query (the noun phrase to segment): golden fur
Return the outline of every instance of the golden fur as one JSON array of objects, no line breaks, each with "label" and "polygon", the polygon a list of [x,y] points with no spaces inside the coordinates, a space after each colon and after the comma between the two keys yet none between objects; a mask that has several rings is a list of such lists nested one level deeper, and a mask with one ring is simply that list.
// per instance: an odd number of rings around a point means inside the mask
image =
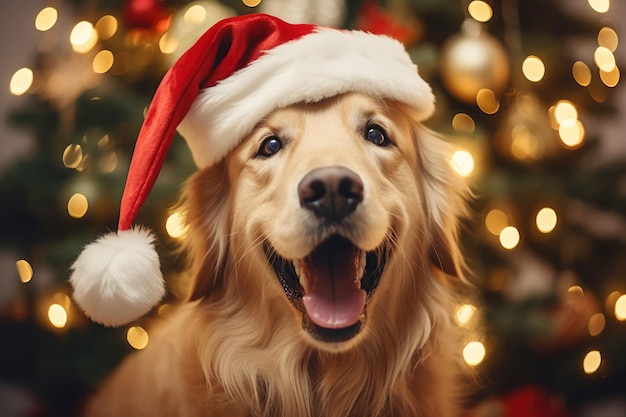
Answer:
[{"label": "golden fur", "polygon": [[[358,94],[346,94],[314,104],[302,104],[276,110],[262,121],[244,141],[220,163],[196,173],[185,186],[181,201],[190,227],[184,245],[189,257],[191,284],[188,300],[171,316],[151,330],[150,346],[128,358],[87,406],[86,416],[320,417],[393,416],[451,417],[458,415],[458,358],[460,354],[452,312],[455,302],[453,289],[462,279],[463,264],[457,243],[457,224],[465,209],[466,185],[449,165],[450,147],[418,123],[407,106]],[[302,328],[302,313],[290,304],[262,247],[267,242],[285,259],[301,259],[331,234],[339,233],[367,252],[384,244],[393,247],[379,285],[366,307],[366,320],[361,331],[348,341],[333,343],[318,341]],[[301,178],[314,168],[331,165],[348,167],[362,178],[364,198],[358,209],[338,225],[323,226],[300,206],[295,190]],[[392,144],[383,148],[363,139],[364,125],[372,121],[383,127],[392,139]],[[276,155],[261,158],[256,155],[264,139],[272,133],[283,139],[284,146]]]}]

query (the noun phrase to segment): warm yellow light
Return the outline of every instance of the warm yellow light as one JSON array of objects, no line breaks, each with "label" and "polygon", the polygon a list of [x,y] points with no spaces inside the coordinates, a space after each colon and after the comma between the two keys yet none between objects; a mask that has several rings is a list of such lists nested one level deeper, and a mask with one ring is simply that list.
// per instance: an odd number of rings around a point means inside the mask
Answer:
[{"label": "warm yellow light", "polygon": [[117,32],[118,28],[118,21],[114,16],[110,15],[105,15],[96,22],[95,29],[97,32],[99,39],[106,40],[111,38]]},{"label": "warm yellow light", "polygon": [[499,235],[500,244],[506,249],[512,249],[516,247],[519,243],[520,239],[520,235],[518,229],[513,226],[507,226],[502,229]]},{"label": "warm yellow light", "polygon": [[619,42],[617,33],[611,28],[607,27],[603,27],[598,34],[598,42],[599,46],[605,47],[611,51],[614,52],[617,48]]},{"label": "warm yellow light", "polygon": [[500,109],[500,104],[496,97],[495,93],[489,89],[483,88],[478,91],[476,98],[476,102],[478,106],[484,113],[489,114],[494,114]]},{"label": "warm yellow light", "polygon": [[602,70],[600,70],[600,78],[603,83],[604,84],[608,87],[615,87],[619,83],[620,77],[620,73],[619,69],[616,65],[611,72],[606,72]]},{"label": "warm yellow light", "polygon": [[584,291],[582,287],[578,285],[573,285],[567,289],[567,294],[570,296],[575,296],[573,297],[585,295],[584,294]]},{"label": "warm yellow light", "polygon": [[26,93],[31,86],[33,82],[34,77],[32,69],[27,68],[21,68],[15,72],[11,78],[10,83],[10,92],[14,95],[18,96]]},{"label": "warm yellow light", "polygon": [[170,54],[175,52],[179,44],[179,40],[174,36],[169,33],[171,32],[165,32],[159,41],[159,48],[162,54]]},{"label": "warm yellow light", "polygon": [[465,177],[471,174],[473,170],[475,165],[474,160],[472,156],[469,152],[462,150],[458,150],[452,155],[451,160],[453,168],[462,176]]},{"label": "warm yellow light", "polygon": [[615,68],[616,64],[615,56],[614,56],[612,51],[607,48],[603,46],[596,47],[594,54],[594,61],[600,70],[607,72],[611,72]]},{"label": "warm yellow light", "polygon": [[487,213],[485,220],[485,224],[490,233],[494,235],[498,236],[501,232],[508,224],[508,216],[502,211],[498,209],[492,209]]},{"label": "warm yellow light", "polygon": [[452,120],[452,125],[455,130],[459,132],[466,133],[470,133],[474,132],[475,128],[475,123],[473,119],[468,115],[464,113],[457,113]]},{"label": "warm yellow light", "polygon": [[615,317],[620,321],[626,321],[626,294],[624,294],[619,296],[615,302],[614,311]]},{"label": "warm yellow light", "polygon": [[71,217],[78,218],[82,218],[86,213],[88,209],[88,203],[87,199],[84,195],[79,193],[76,193],[70,197],[67,207],[68,213]]},{"label": "warm yellow light", "polygon": [[133,326],[128,329],[127,334],[127,340],[130,346],[131,346],[135,349],[139,350],[143,349],[148,345],[149,341],[149,336],[146,330],[139,326]]},{"label": "warm yellow light", "polygon": [[463,357],[466,363],[471,366],[475,366],[481,363],[484,359],[486,352],[484,345],[478,341],[474,341],[467,343],[463,350]]},{"label": "warm yellow light", "polygon": [[622,294],[618,291],[612,291],[607,297],[605,301],[605,306],[606,312],[610,314],[614,314],[614,312],[615,304],[617,300]]},{"label": "warm yellow light", "polygon": [[204,6],[200,4],[194,4],[188,8],[185,12],[183,16],[183,21],[185,25],[190,26],[195,26],[201,24],[206,18],[206,10]]},{"label": "warm yellow light", "polygon": [[579,85],[587,87],[591,82],[592,76],[591,71],[585,63],[581,61],[576,61],[573,65],[572,69],[572,73],[575,80]]},{"label": "warm yellow light", "polygon": [[600,313],[596,313],[589,319],[588,326],[588,331],[591,336],[596,336],[600,334],[604,329],[606,322],[604,314]]},{"label": "warm yellow light", "polygon": [[600,352],[597,350],[593,350],[588,352],[585,356],[583,360],[583,369],[586,374],[591,374],[596,372],[599,368],[601,364],[602,360]]},{"label": "warm yellow light", "polygon": [[461,306],[456,310],[456,318],[458,323],[462,325],[467,325],[471,321],[474,316],[476,311],[476,307],[470,304],[465,304]]},{"label": "warm yellow light", "polygon": [[555,117],[560,126],[571,127],[575,125],[578,118],[578,114],[576,109],[572,102],[565,100],[560,100],[556,105],[554,112]]},{"label": "warm yellow light", "polygon": [[98,36],[96,31],[91,23],[86,21],[81,21],[75,25],[70,34],[70,42],[74,51],[81,53],[85,53],[91,50],[97,42]]},{"label": "warm yellow light", "polygon": [[522,71],[524,75],[529,81],[536,82],[540,81],[544,77],[545,73],[545,66],[542,60],[536,56],[530,54],[523,62],[522,67]]},{"label": "warm yellow light", "polygon": [[185,236],[187,232],[189,227],[186,223],[185,214],[175,211],[167,218],[165,227],[167,232],[170,237],[175,238],[180,238]]},{"label": "warm yellow light", "polygon": [[48,310],[48,318],[50,322],[54,327],[58,328],[62,328],[66,326],[68,319],[67,312],[64,307],[59,304],[51,304]]},{"label": "warm yellow light", "polygon": [[490,20],[493,15],[493,11],[490,5],[484,1],[478,0],[473,0],[468,6],[468,11],[471,17],[480,22],[486,22]]},{"label": "warm yellow light", "polygon": [[46,7],[40,11],[37,15],[35,19],[35,28],[40,31],[46,31],[51,29],[56,23],[58,18],[58,14],[57,10],[53,7]]},{"label": "warm yellow light", "polygon": [[242,3],[248,7],[254,7],[258,6],[261,2],[263,0],[242,0]]},{"label": "warm yellow light", "polygon": [[584,139],[585,134],[585,130],[583,124],[578,119],[573,126],[568,126],[564,124],[560,125],[559,130],[559,136],[561,140],[567,147],[571,148],[575,148],[579,147],[582,143]]},{"label": "warm yellow light", "polygon": [[99,158],[98,163],[98,167],[100,171],[107,174],[113,172],[117,167],[118,160],[115,152],[111,151],[104,154]]},{"label": "warm yellow light", "polygon": [[112,52],[108,50],[103,50],[98,52],[94,58],[92,63],[93,71],[99,74],[103,74],[110,70],[113,65],[114,61],[114,57]]},{"label": "warm yellow light", "polygon": [[28,261],[21,259],[16,262],[16,266],[21,283],[26,283],[30,282],[33,276],[33,271],[32,267]]},{"label": "warm yellow light", "polygon": [[71,144],[66,147],[63,153],[63,158],[62,156],[63,162],[65,167],[70,168],[76,168],[80,163],[83,157],[81,145],[77,144]]},{"label": "warm yellow light", "polygon": [[511,139],[510,150],[514,157],[518,159],[523,160],[530,158],[535,160],[539,155],[539,149],[538,145],[539,141],[535,135],[528,128],[525,124],[517,124],[511,130]]},{"label": "warm yellow light", "polygon": [[588,0],[589,5],[590,5],[593,10],[599,13],[607,13],[610,7],[610,1],[608,0]]},{"label": "warm yellow light", "polygon": [[557,215],[554,209],[548,207],[544,207],[537,213],[536,220],[536,224],[539,231],[543,233],[549,233],[553,231],[556,226],[557,222]]}]

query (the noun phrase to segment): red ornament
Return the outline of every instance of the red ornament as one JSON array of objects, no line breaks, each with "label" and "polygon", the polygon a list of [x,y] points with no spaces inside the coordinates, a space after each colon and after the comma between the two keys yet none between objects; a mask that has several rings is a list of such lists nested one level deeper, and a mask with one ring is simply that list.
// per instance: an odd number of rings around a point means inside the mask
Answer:
[{"label": "red ornament", "polygon": [[395,14],[377,5],[370,1],[366,1],[363,5],[360,11],[356,24],[357,28],[370,33],[389,36],[401,42],[406,45],[415,42],[421,33],[421,27],[419,22],[411,21],[406,16],[402,17]]},{"label": "red ornament", "polygon": [[130,29],[145,29],[161,33],[166,31],[169,26],[171,16],[167,9],[162,6],[160,1],[156,0],[128,0],[123,9],[123,19],[126,25]]}]

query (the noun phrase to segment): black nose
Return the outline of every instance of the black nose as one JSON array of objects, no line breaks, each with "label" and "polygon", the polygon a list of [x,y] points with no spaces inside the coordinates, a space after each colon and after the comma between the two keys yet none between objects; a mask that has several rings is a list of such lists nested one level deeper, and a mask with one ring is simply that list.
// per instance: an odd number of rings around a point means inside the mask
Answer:
[{"label": "black nose", "polygon": [[312,211],[317,216],[326,220],[334,222],[339,221],[354,211],[363,198],[363,184],[361,178],[355,173],[347,168],[339,166],[330,166],[315,169],[309,172],[299,183],[298,190],[301,206]]}]

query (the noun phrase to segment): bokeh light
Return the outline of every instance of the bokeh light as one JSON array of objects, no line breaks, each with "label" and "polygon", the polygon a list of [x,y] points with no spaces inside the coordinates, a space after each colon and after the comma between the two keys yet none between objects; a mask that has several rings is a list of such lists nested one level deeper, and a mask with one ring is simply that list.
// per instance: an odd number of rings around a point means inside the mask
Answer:
[{"label": "bokeh light", "polygon": [[12,94],[17,96],[22,95],[28,91],[32,84],[34,79],[33,71],[29,68],[21,68],[15,72],[11,78],[10,83],[9,89]]},{"label": "bokeh light", "polygon": [[471,341],[464,346],[463,353],[463,357],[466,363],[471,366],[476,366],[481,363],[484,359],[486,354],[486,350],[484,344],[478,341]]},{"label": "bokeh light", "polygon": [[188,231],[189,226],[186,223],[186,218],[185,214],[177,211],[175,211],[169,215],[166,221],[165,227],[167,232],[170,237],[177,239],[184,237]]},{"label": "bokeh light", "polygon": [[98,40],[98,36],[96,31],[91,23],[86,21],[81,21],[75,25],[70,34],[70,42],[74,51],[81,53],[89,52],[96,44]]},{"label": "bokeh light", "polygon": [[490,20],[493,15],[493,11],[490,5],[484,1],[480,0],[474,0],[469,3],[468,8],[469,13],[472,18],[479,22],[486,22]]},{"label": "bokeh light", "polygon": [[555,210],[549,207],[544,207],[537,213],[536,218],[536,224],[539,231],[543,233],[549,233],[553,231],[556,226],[557,222],[557,215]]},{"label": "bokeh light", "polygon": [[100,50],[96,55],[93,60],[92,65],[94,73],[103,74],[110,70],[113,65],[114,61],[114,57],[112,52],[108,50]]},{"label": "bokeh light", "polygon": [[457,308],[456,313],[456,319],[459,324],[463,325],[467,325],[472,319],[475,315],[476,311],[476,306],[469,304],[463,304]]},{"label": "bokeh light", "polygon": [[109,39],[114,36],[118,29],[118,21],[114,16],[110,15],[105,15],[98,20],[95,25],[95,29],[97,32],[99,39],[104,40]]},{"label": "bokeh light", "polygon": [[619,41],[616,31],[608,27],[604,27],[599,30],[598,36],[598,45],[605,47],[614,53],[617,48]]},{"label": "bokeh light", "polygon": [[509,250],[514,248],[518,245],[520,240],[520,236],[519,232],[517,228],[513,226],[507,226],[502,229],[499,235],[500,244],[504,248]]},{"label": "bokeh light", "polygon": [[508,217],[506,213],[501,210],[497,209],[491,209],[487,214],[485,218],[485,224],[490,233],[497,236],[500,235],[501,231],[508,225]]},{"label": "bokeh light", "polygon": [[50,322],[54,327],[59,328],[63,328],[67,325],[68,317],[67,312],[63,306],[55,303],[56,304],[51,304],[48,310],[48,318]]},{"label": "bokeh light", "polygon": [[137,350],[144,349],[148,345],[149,341],[149,336],[146,330],[140,326],[133,326],[128,329],[127,334],[127,340],[130,346]]},{"label": "bokeh light", "polygon": [[53,7],[46,7],[37,14],[35,21],[35,28],[40,31],[47,31],[51,29],[57,22],[58,18],[58,14],[57,10]]},{"label": "bokeh light", "polygon": [[615,56],[613,55],[612,51],[607,48],[603,46],[596,47],[594,54],[594,61],[600,70],[607,72],[611,72],[615,68],[616,64]]},{"label": "bokeh light", "polygon": [[606,322],[605,317],[603,313],[596,313],[589,319],[588,326],[588,331],[591,336],[596,336],[600,334],[604,330]]},{"label": "bokeh light", "polygon": [[601,364],[602,360],[601,353],[597,350],[590,350],[585,356],[583,360],[583,369],[586,374],[591,374],[596,372],[599,368]]},{"label": "bokeh light", "polygon": [[254,7],[258,6],[261,2],[263,0],[242,0],[242,2],[245,6],[250,7]]},{"label": "bokeh light", "polygon": [[458,132],[465,133],[473,133],[475,129],[475,123],[471,116],[464,113],[457,113],[452,120],[452,125],[454,129]]},{"label": "bokeh light", "polygon": [[451,158],[453,167],[461,176],[466,177],[470,175],[474,169],[475,164],[474,159],[470,153],[466,151],[462,150],[458,150],[453,154]]},{"label": "bokeh light", "polygon": [[522,71],[524,75],[529,81],[536,82],[540,81],[544,77],[545,73],[545,66],[543,62],[539,57],[533,55],[529,55],[523,62],[522,67]]},{"label": "bokeh light", "polygon": [[588,0],[588,2],[591,8],[595,11],[599,13],[607,13],[610,7],[610,1],[608,0]]},{"label": "bokeh light", "polygon": [[21,259],[16,262],[16,266],[19,277],[22,283],[27,283],[31,281],[33,276],[33,271],[32,267],[29,262],[23,259]]},{"label": "bokeh light", "polygon": [[88,210],[88,203],[87,199],[83,194],[79,193],[74,193],[70,198],[67,205],[68,214],[74,218],[81,218],[85,215]]},{"label": "bokeh light", "polygon": [[478,91],[476,98],[476,102],[478,106],[484,113],[489,114],[494,114],[500,109],[500,104],[496,97],[495,93],[489,89],[483,88]]},{"label": "bokeh light", "polygon": [[623,294],[619,296],[615,302],[614,311],[615,317],[620,321],[626,321],[626,294]]},{"label": "bokeh light", "polygon": [[580,61],[576,61],[572,67],[572,73],[575,80],[578,84],[585,87],[590,85],[592,78],[591,70],[584,62]]}]

